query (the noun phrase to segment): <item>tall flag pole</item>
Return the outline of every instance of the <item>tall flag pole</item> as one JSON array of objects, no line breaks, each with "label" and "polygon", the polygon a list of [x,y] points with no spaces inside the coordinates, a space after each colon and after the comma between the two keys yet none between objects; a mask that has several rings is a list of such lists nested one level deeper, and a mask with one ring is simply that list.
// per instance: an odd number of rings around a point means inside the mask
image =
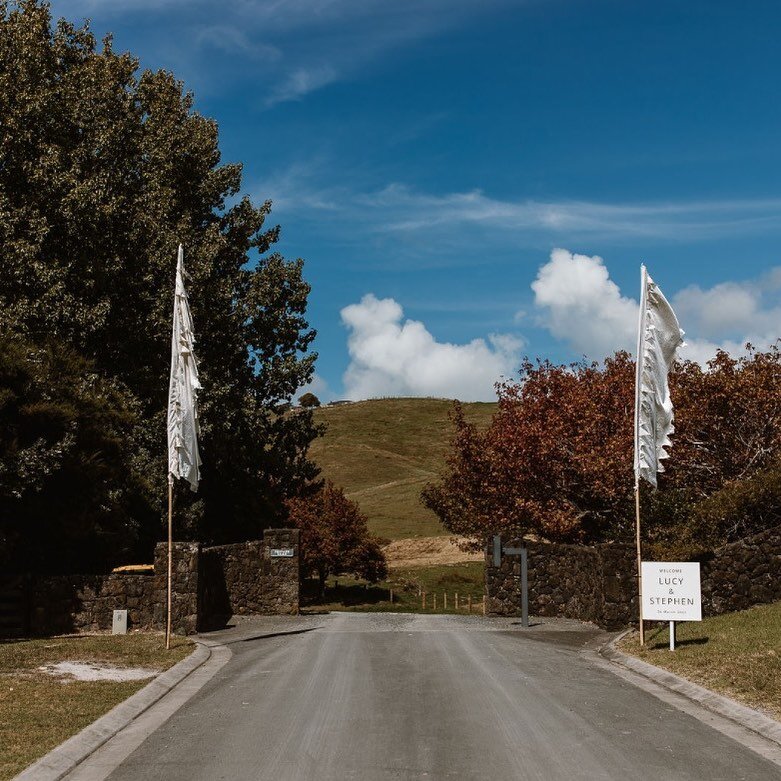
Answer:
[{"label": "tall flag pole", "polygon": [[641,291],[636,368],[634,452],[637,566],[638,570],[639,617],[640,643],[644,646],[644,633],[642,609],[642,567],[640,517],[640,478],[657,488],[657,473],[665,471],[661,460],[668,458],[666,450],[671,444],[670,436],[674,431],[674,412],[669,390],[668,374],[684,336],[674,312],[659,288],[647,273],[646,267],[641,265]]},{"label": "tall flag pole", "polygon": [[183,478],[189,483],[192,491],[197,491],[201,462],[198,447],[199,424],[197,402],[197,392],[201,388],[194,351],[194,330],[184,281],[187,276],[183,266],[183,249],[180,243],[178,250],[173,314],[167,426],[168,440],[168,561],[167,594],[166,649],[170,648],[172,600],[172,530],[173,486],[175,478]]}]

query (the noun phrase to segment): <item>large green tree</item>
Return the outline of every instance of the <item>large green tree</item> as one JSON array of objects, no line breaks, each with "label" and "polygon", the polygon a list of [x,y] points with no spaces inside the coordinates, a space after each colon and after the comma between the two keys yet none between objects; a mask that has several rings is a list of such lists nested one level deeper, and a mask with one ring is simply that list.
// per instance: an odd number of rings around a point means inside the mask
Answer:
[{"label": "large green tree", "polygon": [[0,325],[37,344],[63,344],[85,358],[99,376],[121,383],[140,409],[140,422],[133,432],[137,469],[159,489],[138,522],[157,527],[163,514],[166,475],[165,416],[173,283],[177,244],[184,244],[203,390],[201,400],[203,471],[201,489],[195,498],[179,492],[178,532],[211,542],[251,537],[283,514],[284,501],[317,475],[306,449],[318,432],[309,410],[284,413],[292,395],[312,377],[315,354],[309,351],[314,335],[305,317],[308,292],[301,260],[289,261],[272,250],[280,229],[265,226],[272,205],[241,196],[241,165],[220,163],[217,124],[194,110],[193,97],[170,72],[142,71],[132,55],[114,51],[110,37],[99,46],[90,30],[61,20],[54,25],[48,4],[37,0],[0,4]]},{"label": "large green tree", "polygon": [[118,383],[95,373],[89,363],[62,344],[55,348],[35,346],[8,332],[0,332],[0,521],[0,570],[72,572],[76,569],[99,569],[102,562],[130,554],[146,534],[147,544],[154,529],[140,529],[136,517],[150,501],[152,487],[145,479],[135,460],[134,431],[138,429],[138,405]]}]

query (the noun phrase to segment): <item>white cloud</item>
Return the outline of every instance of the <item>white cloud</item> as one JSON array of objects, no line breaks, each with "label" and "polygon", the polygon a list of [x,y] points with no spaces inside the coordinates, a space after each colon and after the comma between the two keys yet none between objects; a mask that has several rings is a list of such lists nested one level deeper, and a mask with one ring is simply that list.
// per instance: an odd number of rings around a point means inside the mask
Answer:
[{"label": "white cloud", "polygon": [[[638,307],[636,299],[624,297],[612,280],[602,258],[575,254],[563,249],[556,249],[551,254],[549,262],[541,266],[532,287],[542,325],[577,352],[593,359],[600,359],[619,349],[635,351]],[[781,286],[781,269],[776,268],[756,280],[720,283],[710,288],[689,286],[669,298],[686,334],[686,344],[680,351],[681,357],[704,364],[721,348],[734,355],[743,353],[747,341],[762,350],[781,336],[781,309],[769,298],[776,297]],[[664,281],[654,279],[664,289]]]},{"label": "white cloud", "polygon": [[301,99],[307,94],[337,80],[339,73],[331,66],[326,64],[304,68],[298,68],[288,74],[283,81],[272,93],[266,101],[266,106],[270,107],[276,104]]},{"label": "white cloud", "polygon": [[341,310],[342,321],[349,331],[348,348],[351,362],[344,376],[345,395],[349,398],[360,399],[382,396],[431,396],[457,398],[466,401],[495,399],[494,385],[502,376],[510,376],[520,363],[520,351],[524,343],[516,335],[496,334],[464,344],[439,343],[421,322],[404,318],[402,307],[393,298],[379,299],[372,294],[366,294],[359,303],[349,305]]},{"label": "white cloud", "polygon": [[[363,77],[367,70],[422,40],[436,38],[453,28],[464,25],[477,15],[508,4],[512,0],[486,0],[478,5],[470,0],[397,0],[391,4],[383,0],[248,0],[218,4],[205,0],[53,0],[54,13],[72,19],[90,17],[99,36],[108,27],[115,29],[127,19],[140,29],[145,66],[176,66],[176,73],[196,82],[198,94],[223,90],[229,73],[231,82],[245,81],[243,94],[267,107],[298,99],[339,79]],[[225,49],[231,52],[231,58],[224,58]]]},{"label": "white cloud", "polygon": [[[781,199],[751,199],[728,201],[675,201],[640,203],[604,203],[589,201],[545,201],[493,197],[478,189],[463,192],[429,193],[418,191],[402,183],[392,183],[378,190],[368,189],[360,183],[333,185],[333,168],[337,161],[320,158],[295,163],[269,178],[274,188],[271,192],[265,181],[258,186],[258,196],[272,196],[288,212],[319,222],[325,232],[349,224],[351,230],[397,242],[406,238],[413,246],[420,246],[420,234],[425,235],[427,252],[435,254],[463,246],[466,237],[505,246],[509,235],[515,241],[532,247],[551,242],[637,241],[646,238],[662,242],[712,240],[725,236],[754,235],[781,233]],[[334,215],[342,218],[334,223]]]},{"label": "white cloud", "polygon": [[774,268],[758,279],[740,282],[724,282],[706,290],[696,285],[688,286],[675,295],[672,302],[680,319],[686,321],[693,332],[704,337],[719,339],[731,337],[735,338],[745,334],[767,334],[781,329],[781,308],[777,304],[781,268]]},{"label": "white cloud", "polygon": [[622,296],[618,287],[611,279],[601,257],[574,254],[564,249],[554,249],[548,263],[540,267],[536,280],[532,284],[536,304],[542,313],[541,321],[554,336],[567,342],[575,350],[590,357],[601,357],[619,349],[631,349],[636,338],[637,302]]}]

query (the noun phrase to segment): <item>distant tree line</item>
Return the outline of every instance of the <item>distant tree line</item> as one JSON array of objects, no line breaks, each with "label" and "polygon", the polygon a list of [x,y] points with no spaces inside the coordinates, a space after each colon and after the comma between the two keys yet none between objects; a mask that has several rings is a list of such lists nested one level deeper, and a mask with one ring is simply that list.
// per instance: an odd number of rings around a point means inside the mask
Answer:
[{"label": "distant tree line", "polygon": [[[422,498],[451,532],[471,538],[478,547],[493,533],[530,535],[557,542],[632,541],[634,526],[633,463],[634,360],[621,351],[601,363],[581,363],[565,366],[543,361],[523,363],[520,381],[499,385],[499,409],[486,431],[469,424],[457,405],[453,413],[455,432],[445,478],[426,487]],[[646,541],[658,555],[687,556],[781,523],[781,353],[777,345],[760,352],[749,345],[748,354],[735,358],[720,350],[705,368],[689,360],[676,365],[670,377],[676,429],[657,491],[642,485],[643,530]]]},{"label": "distant tree line", "polygon": [[115,52],[109,37],[99,46],[89,28],[51,20],[48,4],[38,0],[0,4],[0,566],[7,569],[90,570],[149,556],[163,529],[167,472],[165,420],[176,248],[183,243],[201,376],[202,481],[197,495],[177,488],[175,535],[215,543],[258,537],[265,526],[287,522],[287,500],[317,486],[317,468],[307,455],[309,443],[320,433],[309,407],[289,409],[295,392],[311,380],[316,356],[310,349],[315,336],[306,319],[308,287],[301,260],[287,260],[274,250],[280,228],[266,225],[272,205],[241,196],[242,166],[220,161],[217,124],[194,110],[193,97],[169,71],[141,71],[133,55]]}]

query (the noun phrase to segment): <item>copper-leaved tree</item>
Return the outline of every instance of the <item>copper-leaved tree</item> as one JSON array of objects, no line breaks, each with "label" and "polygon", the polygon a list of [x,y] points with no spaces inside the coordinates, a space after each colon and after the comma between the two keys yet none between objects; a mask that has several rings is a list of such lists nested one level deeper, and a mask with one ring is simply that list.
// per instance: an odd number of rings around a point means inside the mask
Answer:
[{"label": "copper-leaved tree", "polygon": [[[454,412],[455,433],[444,479],[424,489],[423,502],[437,513],[448,531],[471,538],[477,548],[492,534],[525,535],[563,542],[630,541],[633,528],[633,446],[634,362],[628,354],[620,352],[602,362],[560,366],[545,362],[524,362],[520,382],[499,385],[499,408],[488,430],[479,431],[467,423],[458,405]],[[644,532],[663,549],[687,552],[739,538],[781,520],[781,356],[776,345],[763,353],[752,349],[737,359],[720,351],[705,369],[690,361],[675,366],[671,378],[676,430],[657,492],[644,488]]]},{"label": "copper-leaved tree", "polygon": [[288,502],[290,522],[301,530],[301,549],[302,567],[305,577],[318,576],[321,594],[324,590],[326,579],[331,574],[349,573],[373,582],[384,578],[387,573],[386,561],[378,540],[368,532],[367,519],[356,503],[349,499],[341,488],[328,481],[316,491],[306,496],[292,499]]}]

